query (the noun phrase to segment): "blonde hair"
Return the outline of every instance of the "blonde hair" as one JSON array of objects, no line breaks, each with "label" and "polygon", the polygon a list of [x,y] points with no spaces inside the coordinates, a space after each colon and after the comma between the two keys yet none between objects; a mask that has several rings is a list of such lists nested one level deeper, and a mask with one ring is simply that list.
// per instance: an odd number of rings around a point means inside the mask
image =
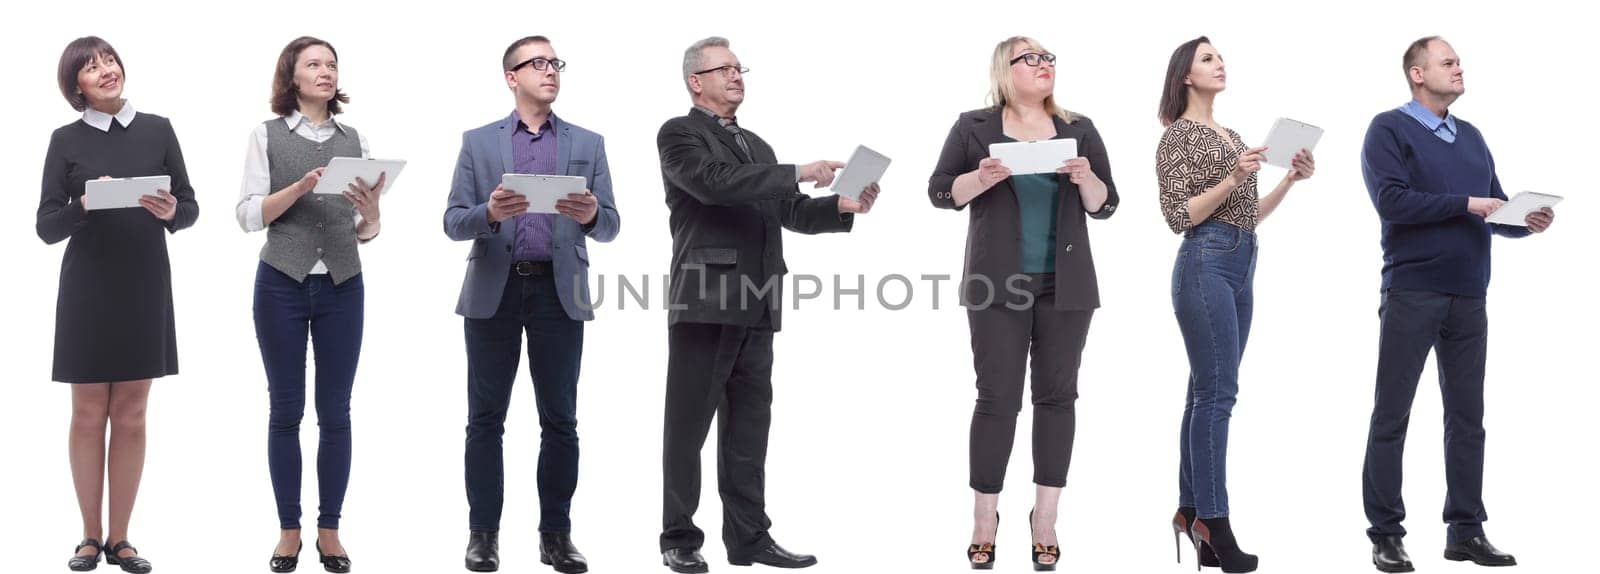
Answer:
[{"label": "blonde hair", "polygon": [[[1027,36],[1013,36],[1002,41],[995,47],[991,64],[991,88],[988,97],[988,103],[1003,112],[1007,105],[1016,99],[1012,75],[1011,52],[1016,44],[1021,43],[1038,52],[1047,52],[1039,42]],[[1068,123],[1072,123],[1074,118],[1072,113],[1058,105],[1053,93],[1045,97],[1043,104],[1046,111]]]}]

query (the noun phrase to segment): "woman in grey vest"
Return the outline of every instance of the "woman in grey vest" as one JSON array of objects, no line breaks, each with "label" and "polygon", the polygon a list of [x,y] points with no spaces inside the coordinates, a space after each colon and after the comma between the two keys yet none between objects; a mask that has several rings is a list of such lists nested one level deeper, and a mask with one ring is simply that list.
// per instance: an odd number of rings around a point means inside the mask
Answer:
[{"label": "woman in grey vest", "polygon": [[267,241],[261,252],[254,294],[254,319],[270,395],[268,442],[269,466],[282,532],[269,564],[273,572],[291,572],[297,567],[300,542],[302,456],[298,437],[306,400],[306,353],[308,333],[316,356],[315,403],[320,431],[316,462],[319,490],[317,551],[327,572],[347,572],[351,568],[337,531],[350,470],[351,450],[350,398],[362,341],[364,296],[358,247],[379,234],[379,199],[385,176],[372,183],[359,180],[340,193],[313,193],[325,168],[334,157],[368,157],[368,145],[355,129],[332,119],[350,99],[338,88],[338,55],[327,41],[301,36],[281,51],[274,78],[271,105],[276,117],[258,126],[249,139],[242,193],[236,211],[239,224],[247,232],[267,230]]}]

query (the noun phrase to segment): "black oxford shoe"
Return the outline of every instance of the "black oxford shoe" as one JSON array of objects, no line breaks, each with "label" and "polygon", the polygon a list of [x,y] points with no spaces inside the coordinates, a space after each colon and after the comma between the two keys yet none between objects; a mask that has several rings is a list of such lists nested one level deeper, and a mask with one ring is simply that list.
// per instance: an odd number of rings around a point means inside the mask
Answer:
[{"label": "black oxford shoe", "polygon": [[565,574],[580,574],[588,571],[588,565],[586,559],[578,550],[573,543],[569,533],[547,532],[540,532],[540,559],[543,564],[550,565],[558,572]]},{"label": "black oxford shoe", "polygon": [[471,531],[469,538],[469,543],[465,556],[465,566],[467,570],[475,572],[495,572],[499,568],[498,545],[498,532]]},{"label": "black oxford shoe", "polygon": [[1459,543],[1447,544],[1444,551],[1444,558],[1453,561],[1470,561],[1483,566],[1511,566],[1516,565],[1516,560],[1512,555],[1499,551],[1484,536],[1478,536]]},{"label": "black oxford shoe", "polygon": [[1414,567],[1406,552],[1400,536],[1385,536],[1374,542],[1372,553],[1372,560],[1374,565],[1379,571],[1391,573],[1414,572]]},{"label": "black oxford shoe", "polygon": [[703,574],[709,571],[708,565],[697,550],[689,548],[672,548],[663,552],[663,565],[667,566],[674,572],[685,574]]},{"label": "black oxford shoe", "polygon": [[734,565],[747,566],[756,563],[778,568],[804,568],[817,564],[817,559],[811,555],[793,553],[783,548],[775,542],[752,554],[744,556],[729,555],[729,562]]}]

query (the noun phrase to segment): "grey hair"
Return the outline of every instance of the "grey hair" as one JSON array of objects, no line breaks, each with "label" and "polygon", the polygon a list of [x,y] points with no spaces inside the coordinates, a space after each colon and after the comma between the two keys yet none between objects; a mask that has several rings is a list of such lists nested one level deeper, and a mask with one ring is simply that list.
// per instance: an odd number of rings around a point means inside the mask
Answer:
[{"label": "grey hair", "polygon": [[729,48],[730,44],[726,38],[718,36],[711,36],[694,43],[685,50],[683,62],[683,78],[686,89],[689,89],[688,80],[690,76],[701,69],[704,64],[704,58],[703,51],[707,48],[714,47]]}]

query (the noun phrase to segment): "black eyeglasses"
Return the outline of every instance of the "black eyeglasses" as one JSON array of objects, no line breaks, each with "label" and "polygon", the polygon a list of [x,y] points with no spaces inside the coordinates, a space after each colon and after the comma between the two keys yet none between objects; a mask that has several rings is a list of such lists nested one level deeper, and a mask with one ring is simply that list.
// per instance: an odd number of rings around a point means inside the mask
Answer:
[{"label": "black eyeglasses", "polygon": [[1046,52],[1044,53],[1027,53],[1012,59],[1008,62],[1013,65],[1019,61],[1025,62],[1027,66],[1037,67],[1044,63],[1054,66],[1056,59],[1056,55]]},{"label": "black eyeglasses", "polygon": [[719,72],[723,77],[727,78],[731,77],[733,72],[737,72],[741,75],[747,74],[750,70],[746,67],[731,65],[724,65],[696,72],[691,75],[697,75],[715,72]]},{"label": "black eyeglasses", "polygon": [[564,71],[566,64],[565,60],[556,59],[549,59],[542,57],[535,57],[517,64],[510,68],[510,72],[515,72],[524,67],[531,65],[536,71],[545,71],[552,65],[557,72]]}]

